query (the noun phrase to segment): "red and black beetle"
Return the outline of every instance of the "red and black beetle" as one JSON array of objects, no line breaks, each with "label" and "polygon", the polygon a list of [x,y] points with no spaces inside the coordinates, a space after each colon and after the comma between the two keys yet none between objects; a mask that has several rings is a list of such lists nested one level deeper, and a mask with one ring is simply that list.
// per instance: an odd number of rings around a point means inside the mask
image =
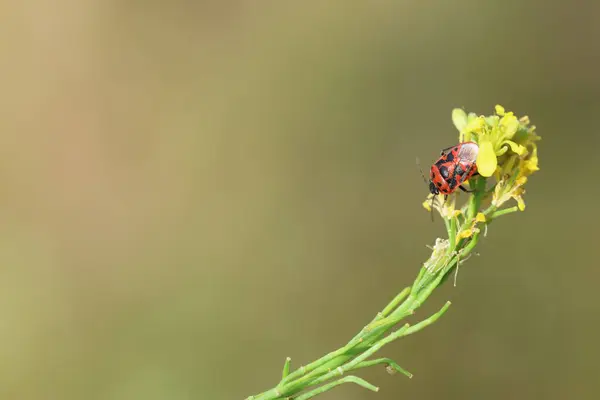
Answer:
[{"label": "red and black beetle", "polygon": [[465,142],[442,150],[440,158],[431,166],[429,184],[429,190],[433,195],[444,194],[445,199],[458,188],[466,192],[470,192],[470,190],[465,189],[462,185],[474,175],[477,171],[476,161],[479,149],[478,145],[474,142]]}]

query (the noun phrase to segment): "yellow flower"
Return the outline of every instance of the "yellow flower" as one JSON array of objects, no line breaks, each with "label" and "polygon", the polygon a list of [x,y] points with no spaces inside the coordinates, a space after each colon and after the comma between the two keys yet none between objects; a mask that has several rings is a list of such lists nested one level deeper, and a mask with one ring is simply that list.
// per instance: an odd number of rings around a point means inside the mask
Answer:
[{"label": "yellow flower", "polygon": [[520,162],[519,169],[519,175],[525,177],[530,175],[534,172],[539,170],[538,161],[537,150],[537,146],[534,142],[532,145],[533,148],[530,154]]},{"label": "yellow flower", "polygon": [[468,238],[472,236],[474,235],[472,234],[479,232],[479,229],[477,228],[468,228],[470,229],[462,230],[460,231],[457,236],[457,240],[463,239],[464,238]]},{"label": "yellow flower", "polygon": [[525,204],[523,198],[525,191],[523,187],[527,180],[527,176],[521,176],[516,179],[508,175],[504,175],[497,184],[494,191],[492,202],[493,205],[497,208],[512,198],[517,201],[517,205],[520,211],[525,211]]},{"label": "yellow flower", "polygon": [[528,144],[529,151],[525,156],[521,157],[516,154],[511,155],[498,170],[496,176],[498,181],[494,191],[492,202],[494,206],[499,207],[504,203],[512,198],[517,201],[517,206],[520,211],[524,211],[526,206],[523,197],[525,191],[524,186],[527,181],[529,176],[539,169],[538,163],[537,146],[535,142],[541,138],[534,134],[529,138],[532,140]]},{"label": "yellow flower", "polygon": [[429,194],[425,201],[422,204],[422,205],[427,211],[432,212],[432,207],[431,209],[432,201],[431,199],[433,195],[431,194]]},{"label": "yellow flower", "polygon": [[471,115],[467,115],[463,110],[457,109],[453,110],[452,116],[455,126],[459,129],[461,142],[472,140],[478,143],[479,151],[476,163],[479,174],[485,177],[491,177],[497,169],[500,162],[499,158],[508,154],[515,154],[521,157],[527,156],[533,148],[532,144],[540,138],[533,133],[533,128],[528,128],[529,118],[518,119],[512,112],[506,112],[504,108],[498,105],[496,109],[496,114],[488,117]]},{"label": "yellow flower", "polygon": [[457,240],[459,240],[463,238],[467,238],[473,236],[473,234],[480,232],[480,230],[477,226],[478,223],[484,223],[486,222],[486,218],[484,214],[480,212],[476,216],[471,225],[471,226],[465,229],[461,229],[457,236]]},{"label": "yellow flower", "polygon": [[[525,192],[524,186],[529,176],[540,169],[537,148],[537,143],[541,138],[536,133],[527,116],[517,118],[513,112],[508,112],[498,104],[495,108],[495,114],[490,116],[476,115],[457,108],[452,111],[452,120],[459,132],[459,142],[473,141],[478,144],[479,150],[476,162],[478,173],[485,178],[495,176],[496,185],[493,189],[492,204],[497,208],[513,198],[517,203],[518,209],[522,211],[526,208],[523,196]],[[444,219],[456,218],[461,211],[456,209],[456,195],[451,195],[445,203],[437,195],[435,199],[430,193],[423,205],[428,211],[432,211],[432,205]],[[473,225],[462,229],[460,233],[461,237],[470,237],[477,228]],[[485,215],[476,215],[476,222],[485,223]]]},{"label": "yellow flower", "polygon": [[456,196],[451,196],[446,200],[442,200],[444,196],[436,196],[433,199],[433,194],[429,194],[425,201],[421,204],[425,209],[431,212],[433,211],[431,207],[433,204],[433,208],[438,211],[442,218],[449,219],[455,216],[457,212],[460,213],[460,210],[455,209],[456,200]]}]

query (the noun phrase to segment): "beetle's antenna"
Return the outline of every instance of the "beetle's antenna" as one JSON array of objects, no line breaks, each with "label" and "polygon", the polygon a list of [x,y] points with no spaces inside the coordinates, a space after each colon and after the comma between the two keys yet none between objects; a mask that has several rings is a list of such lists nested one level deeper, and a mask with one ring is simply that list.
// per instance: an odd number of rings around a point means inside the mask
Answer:
[{"label": "beetle's antenna", "polygon": [[416,159],[416,163],[419,169],[423,179],[426,184],[428,183],[428,182],[425,176],[421,167],[420,161],[418,157]]},{"label": "beetle's antenna", "polygon": [[[423,179],[426,184],[428,184],[428,181],[421,167],[419,158],[417,156],[416,161],[416,163],[419,169]],[[430,208],[431,219],[432,223],[434,221],[433,210],[433,206],[434,200],[436,195],[432,193],[432,196]]]}]

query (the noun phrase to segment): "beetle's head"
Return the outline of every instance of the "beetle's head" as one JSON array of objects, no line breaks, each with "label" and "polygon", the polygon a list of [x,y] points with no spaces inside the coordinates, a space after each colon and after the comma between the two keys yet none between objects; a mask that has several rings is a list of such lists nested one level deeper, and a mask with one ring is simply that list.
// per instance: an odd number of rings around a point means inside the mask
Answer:
[{"label": "beetle's head", "polygon": [[439,190],[437,186],[435,185],[433,181],[430,180],[429,183],[429,188],[430,192],[434,195],[438,195],[439,194]]}]

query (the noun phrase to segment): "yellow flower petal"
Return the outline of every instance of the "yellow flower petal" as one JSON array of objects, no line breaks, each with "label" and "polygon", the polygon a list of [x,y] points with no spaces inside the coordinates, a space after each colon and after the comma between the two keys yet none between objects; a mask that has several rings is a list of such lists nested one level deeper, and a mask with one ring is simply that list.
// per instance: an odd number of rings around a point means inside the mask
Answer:
[{"label": "yellow flower petal", "polygon": [[475,220],[478,222],[486,222],[486,218],[484,214],[480,212],[480,213],[477,214]]},{"label": "yellow flower petal", "polygon": [[489,177],[493,174],[496,169],[497,165],[497,159],[492,144],[489,140],[479,142],[479,151],[478,156],[476,162],[478,171],[481,175],[485,177]]},{"label": "yellow flower petal", "polygon": [[460,232],[459,233],[457,236],[457,240],[459,240],[463,238],[467,238],[472,236],[473,235],[473,231],[472,229],[468,229]]},{"label": "yellow flower petal", "polygon": [[539,168],[537,164],[537,158],[535,159],[526,160],[523,164],[524,170],[528,171],[527,172],[527,174],[530,174],[534,172],[539,170]]},{"label": "yellow flower petal", "polygon": [[538,161],[537,150],[537,146],[534,145],[534,147],[531,155],[529,155],[527,159],[523,161],[522,162],[520,166],[521,170],[521,174],[525,175],[529,175],[538,170],[539,170]]},{"label": "yellow flower petal", "polygon": [[422,205],[426,210],[430,212],[432,211],[431,208],[431,201],[429,200],[427,200],[423,202]]},{"label": "yellow flower petal", "polygon": [[516,199],[518,208],[520,211],[524,211],[526,207],[525,203],[522,197],[523,196],[515,196],[514,198]]},{"label": "yellow flower petal", "polygon": [[503,138],[508,139],[512,139],[516,132],[519,126],[519,122],[517,118],[511,112],[504,115],[500,121],[500,125],[503,129]]},{"label": "yellow flower petal", "polygon": [[483,117],[477,117],[475,118],[470,120],[467,124],[463,131],[464,133],[471,132],[475,132],[479,133],[481,130],[485,125],[485,121]]},{"label": "yellow flower petal", "polygon": [[495,111],[497,115],[502,116],[505,114],[505,108],[500,105],[496,105],[495,107]]},{"label": "yellow flower petal", "polygon": [[501,156],[507,152],[508,151],[508,147],[506,146],[502,146],[497,152],[496,150],[496,155],[497,157]]},{"label": "yellow flower petal", "polygon": [[528,153],[527,148],[514,142],[510,140],[506,140],[504,143],[509,145],[512,151],[520,156],[524,156]]},{"label": "yellow flower petal", "polygon": [[520,176],[520,177],[516,179],[515,184],[517,186],[523,186],[527,181],[527,176]]}]

